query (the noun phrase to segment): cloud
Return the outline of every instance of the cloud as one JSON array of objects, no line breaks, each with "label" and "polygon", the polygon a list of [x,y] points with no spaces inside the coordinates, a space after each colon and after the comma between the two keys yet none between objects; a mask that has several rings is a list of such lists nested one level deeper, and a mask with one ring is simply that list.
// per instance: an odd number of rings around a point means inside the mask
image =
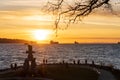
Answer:
[{"label": "cloud", "polygon": [[104,15],[96,14],[98,15],[94,14],[93,15],[89,15],[88,17],[83,18],[83,23],[88,24],[99,25],[108,27],[106,26],[108,26],[111,27],[109,26],[120,27],[120,18],[118,16],[114,15]]},{"label": "cloud", "polygon": [[0,10],[15,10],[22,9],[35,8],[40,8],[45,4],[46,0],[1,0],[0,3]]},{"label": "cloud", "polygon": [[[16,31],[19,30],[35,29],[43,28],[47,29],[45,28],[51,28],[52,23],[48,20],[46,20],[50,18],[50,16],[46,17],[48,16],[44,16],[44,14],[42,14],[39,10],[35,9],[37,10],[31,10],[27,9],[29,10],[24,10],[10,11],[0,11],[0,24],[1,22],[0,27],[0,29],[9,30],[7,29],[13,30],[11,29],[15,30],[16,28]],[[37,18],[36,16],[37,14]]]}]

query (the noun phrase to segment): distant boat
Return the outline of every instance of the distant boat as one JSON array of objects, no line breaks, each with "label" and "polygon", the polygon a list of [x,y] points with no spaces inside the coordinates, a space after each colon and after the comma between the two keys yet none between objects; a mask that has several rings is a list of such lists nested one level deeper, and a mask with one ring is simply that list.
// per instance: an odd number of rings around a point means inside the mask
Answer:
[{"label": "distant boat", "polygon": [[75,41],[74,44],[79,44],[79,42]]},{"label": "distant boat", "polygon": [[59,44],[59,42],[53,41],[51,39],[50,44]]}]

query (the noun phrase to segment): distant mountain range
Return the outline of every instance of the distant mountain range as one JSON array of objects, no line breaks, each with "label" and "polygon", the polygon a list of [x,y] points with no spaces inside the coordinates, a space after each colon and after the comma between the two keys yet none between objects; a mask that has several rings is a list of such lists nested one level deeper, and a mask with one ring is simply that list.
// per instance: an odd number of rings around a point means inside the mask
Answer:
[{"label": "distant mountain range", "polygon": [[33,41],[29,41],[20,39],[12,39],[4,38],[0,38],[0,43],[31,43]]}]

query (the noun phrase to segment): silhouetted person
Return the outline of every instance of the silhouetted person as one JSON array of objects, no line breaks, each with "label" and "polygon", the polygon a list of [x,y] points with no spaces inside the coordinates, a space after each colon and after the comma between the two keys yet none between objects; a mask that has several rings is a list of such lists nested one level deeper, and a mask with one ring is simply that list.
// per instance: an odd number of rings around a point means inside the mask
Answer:
[{"label": "silhouetted person", "polygon": [[11,69],[13,69],[14,68],[13,64],[10,64]]},{"label": "silhouetted person", "polygon": [[76,64],[75,60],[73,60],[73,64]]},{"label": "silhouetted person", "polygon": [[92,65],[95,65],[94,62],[95,61],[92,61]]},{"label": "silhouetted person", "polygon": [[15,62],[14,67],[15,71],[17,68],[17,64]]},{"label": "silhouetted person", "polygon": [[62,63],[63,64],[66,62],[63,60]]},{"label": "silhouetted person", "polygon": [[87,59],[85,59],[85,64],[87,64]]},{"label": "silhouetted person", "polygon": [[46,60],[44,58],[43,60],[43,64],[45,64]]},{"label": "silhouetted person", "polygon": [[80,60],[77,60],[77,64],[80,64]]},{"label": "silhouetted person", "polygon": [[47,62],[47,59],[45,61],[47,65],[48,60]]}]

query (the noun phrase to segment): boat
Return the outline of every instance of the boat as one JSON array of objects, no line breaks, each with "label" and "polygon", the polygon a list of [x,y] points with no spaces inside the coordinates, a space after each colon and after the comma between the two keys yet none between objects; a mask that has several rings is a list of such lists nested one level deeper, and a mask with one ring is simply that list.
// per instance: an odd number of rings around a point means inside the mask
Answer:
[{"label": "boat", "polygon": [[75,41],[74,44],[79,44],[79,42]]},{"label": "boat", "polygon": [[59,42],[53,41],[51,39],[50,44],[59,44]]}]

